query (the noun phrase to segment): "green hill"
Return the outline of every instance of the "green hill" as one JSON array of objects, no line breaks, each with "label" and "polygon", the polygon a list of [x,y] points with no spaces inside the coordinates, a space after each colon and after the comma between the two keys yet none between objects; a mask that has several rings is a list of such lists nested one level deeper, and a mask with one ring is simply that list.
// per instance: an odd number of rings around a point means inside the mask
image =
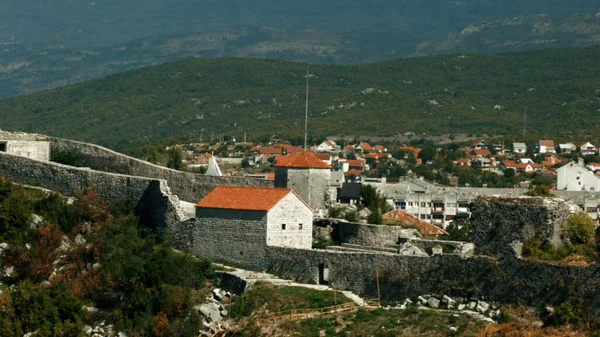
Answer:
[{"label": "green hill", "polygon": [[[316,75],[311,81],[310,126],[311,136],[340,135],[390,136],[406,132],[434,134],[452,132],[516,134],[521,132],[524,110],[528,109],[528,130],[552,136],[577,132],[598,134],[600,107],[600,47],[582,49],[560,49],[488,56],[467,54],[417,58],[354,66],[310,65],[310,72]],[[222,133],[240,138],[245,131],[250,136],[273,133],[297,137],[303,133],[304,100],[306,64],[289,62],[249,59],[188,59],[183,61],[146,68],[45,92],[0,101],[0,128],[41,133],[84,140],[120,148],[171,137],[208,138]]]}]

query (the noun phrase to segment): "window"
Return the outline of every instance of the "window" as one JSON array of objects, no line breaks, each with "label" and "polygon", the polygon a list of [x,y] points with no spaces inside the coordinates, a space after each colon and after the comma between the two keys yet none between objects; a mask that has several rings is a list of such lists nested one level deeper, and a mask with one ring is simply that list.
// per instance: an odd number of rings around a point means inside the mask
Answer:
[{"label": "window", "polygon": [[281,227],[282,230],[285,230],[286,228],[286,224],[282,224]]},{"label": "window", "polygon": [[6,142],[2,142],[1,144],[0,142],[0,152],[6,152],[7,144]]},{"label": "window", "polygon": [[439,220],[443,220],[443,214],[433,214],[433,219]]},{"label": "window", "polygon": [[426,202],[421,202],[420,206],[422,207],[426,207]]},{"label": "window", "polygon": [[467,208],[469,207],[469,203],[467,202],[459,202],[459,207],[462,208]]},{"label": "window", "polygon": [[444,206],[443,202],[434,202],[433,206],[435,207],[433,208],[443,208]]},{"label": "window", "polygon": [[298,227],[299,230],[302,230],[303,229],[303,225],[301,222]]},{"label": "window", "polygon": [[412,207],[413,206],[413,202],[408,202],[408,206]]},{"label": "window", "polygon": [[406,201],[402,200],[401,201],[397,201],[396,204],[398,209],[404,209],[402,210],[406,209],[406,205],[407,205]]},{"label": "window", "polygon": [[425,219],[425,214],[421,214],[420,217],[421,219]]}]

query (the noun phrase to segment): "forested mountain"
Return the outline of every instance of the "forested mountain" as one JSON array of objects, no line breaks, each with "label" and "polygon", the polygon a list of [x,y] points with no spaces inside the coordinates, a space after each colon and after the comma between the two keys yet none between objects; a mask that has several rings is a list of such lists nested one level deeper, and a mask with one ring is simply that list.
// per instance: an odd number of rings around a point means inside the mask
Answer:
[{"label": "forested mountain", "polygon": [[568,47],[585,47],[600,43],[600,18],[593,14],[553,17],[544,15],[487,20],[471,24],[458,32],[437,40],[418,35],[403,29],[384,29],[364,27],[340,33],[325,32],[308,29],[288,29],[263,26],[243,27],[210,32],[190,32],[153,36],[106,47],[86,48],[77,48],[62,44],[33,48],[16,48],[0,53],[0,98],[11,97],[71,84],[141,67],[180,60],[187,57],[213,58],[218,57],[242,57],[280,59],[313,63],[340,64],[354,64],[433,54],[460,52],[495,53],[545,48]]},{"label": "forested mountain", "polygon": [[85,1],[61,0],[45,1],[33,0],[5,0],[0,3],[0,43],[10,42],[28,45],[60,42],[79,47],[103,46],[126,42],[137,38],[190,30],[213,31],[245,25],[263,24],[280,28],[305,28],[331,32],[341,32],[359,27],[376,27],[380,29],[402,29],[417,35],[446,35],[477,21],[508,16],[522,16],[544,14],[561,16],[600,11],[600,6],[596,0],[463,0],[459,1],[441,0],[331,0],[327,1],[309,0],[305,1],[285,0],[125,0]]},{"label": "forested mountain", "polygon": [[305,76],[308,67],[312,74],[310,96],[310,135],[317,136],[341,134],[348,135],[388,136],[406,132],[427,133],[431,134],[453,132],[508,134],[521,133],[524,112],[527,108],[528,131],[554,135],[575,132],[598,134],[600,106],[600,46],[582,49],[560,49],[496,55],[457,54],[416,58],[350,66],[316,65],[269,60],[245,59],[193,59],[141,69],[40,93],[0,101],[0,128],[7,130],[20,130],[84,140],[119,148],[171,137],[189,137],[206,140],[212,135],[225,134],[240,138],[245,131],[250,136],[269,133],[298,137],[303,131]]},{"label": "forested mountain", "polygon": [[592,46],[600,43],[600,5],[594,0],[555,1],[509,0],[416,1],[368,0],[334,1],[208,0],[193,2],[182,0],[137,0],[90,2],[63,0],[46,1],[22,0],[6,0],[0,5],[0,98],[12,97],[88,80],[141,67],[180,60],[186,57],[244,57],[278,59],[315,63],[352,64],[453,52],[496,53],[548,48]]}]

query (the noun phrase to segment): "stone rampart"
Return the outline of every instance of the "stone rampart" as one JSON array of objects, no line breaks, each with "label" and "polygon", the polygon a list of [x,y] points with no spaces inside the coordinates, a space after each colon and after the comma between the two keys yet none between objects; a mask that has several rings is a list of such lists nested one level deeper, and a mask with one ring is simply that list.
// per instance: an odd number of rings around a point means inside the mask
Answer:
[{"label": "stone rampart", "polygon": [[166,180],[172,192],[182,200],[195,203],[201,200],[218,185],[231,186],[248,186],[273,187],[273,182],[253,178],[231,177],[215,177],[180,171],[170,169],[128,156],[119,153],[97,145],[58,138],[49,138],[51,142],[51,150],[56,153],[66,151],[76,153],[84,165],[95,170],[141,177],[146,177]]},{"label": "stone rampart", "polygon": [[73,195],[76,191],[94,187],[102,198],[111,203],[131,201],[136,204],[136,213],[154,226],[166,226],[182,221],[183,217],[179,211],[177,196],[170,195],[168,187],[165,181],[157,179],[138,177],[102,172],[81,168],[77,168],[50,162],[45,162],[23,157],[8,154],[0,153],[0,173],[12,180],[19,183],[43,187],[67,195]]},{"label": "stone rampart", "polygon": [[199,257],[211,259],[216,262],[253,269],[260,269],[265,266],[264,259],[267,246],[266,237],[267,226],[266,221],[266,212],[248,212],[228,210],[213,210],[203,209],[203,216],[194,220],[189,220],[176,227],[170,228],[171,236],[176,248],[190,252]]},{"label": "stone rampart", "polygon": [[335,242],[367,246],[379,246],[394,245],[399,243],[399,239],[407,234],[407,230],[398,226],[376,225],[370,225],[347,222],[342,220],[334,219],[320,219],[315,222],[315,227],[322,228],[326,228],[330,227],[332,231],[320,231],[326,233],[330,232],[331,238]]},{"label": "stone rampart", "polygon": [[430,257],[399,256],[362,252],[340,252],[317,250],[304,250],[270,247],[267,250],[265,270],[281,277],[302,282],[316,282],[323,278],[324,269],[328,270],[328,284],[339,289],[351,290],[369,298],[377,298],[377,279],[379,279],[382,301],[399,301],[421,294],[445,294],[456,297],[473,298],[482,298],[501,303],[524,304],[535,306],[556,305],[566,301],[577,303],[583,302],[591,308],[596,316],[600,315],[600,299],[597,295],[600,285],[600,280],[597,276],[600,271],[600,266],[586,267],[553,265],[511,258],[499,260],[483,256],[464,258],[454,255],[442,255]]},{"label": "stone rampart", "polygon": [[478,247],[478,251],[491,254],[505,254],[510,243],[516,240],[526,242],[535,238],[543,242],[550,242],[556,247],[562,247],[561,226],[567,222],[571,213],[570,208],[571,204],[561,199],[521,197],[517,198],[505,198],[483,197],[473,201],[471,205],[471,214],[470,240]]}]

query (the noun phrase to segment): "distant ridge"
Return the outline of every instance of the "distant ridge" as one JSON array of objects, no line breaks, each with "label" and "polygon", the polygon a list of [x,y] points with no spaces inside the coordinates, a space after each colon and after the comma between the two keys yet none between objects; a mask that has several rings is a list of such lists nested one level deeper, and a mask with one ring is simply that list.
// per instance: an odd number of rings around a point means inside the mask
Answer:
[{"label": "distant ridge", "polygon": [[[524,110],[528,106],[527,123],[528,133],[542,132],[551,135],[574,133],[598,134],[600,123],[597,118],[600,108],[600,46],[581,49],[558,49],[495,55],[458,54],[416,58],[353,66],[311,65],[309,70],[316,76],[311,80],[310,137],[336,134],[355,135],[391,136],[407,132],[434,134],[456,132],[479,134],[521,134]],[[249,138],[264,134],[276,134],[301,139],[303,131],[304,96],[306,64],[269,60],[226,58],[222,59],[192,59],[145,68],[40,93],[0,101],[0,129],[36,132],[94,142],[114,148],[122,148],[171,137],[197,138],[201,135],[220,134],[241,137],[246,132]]]}]

